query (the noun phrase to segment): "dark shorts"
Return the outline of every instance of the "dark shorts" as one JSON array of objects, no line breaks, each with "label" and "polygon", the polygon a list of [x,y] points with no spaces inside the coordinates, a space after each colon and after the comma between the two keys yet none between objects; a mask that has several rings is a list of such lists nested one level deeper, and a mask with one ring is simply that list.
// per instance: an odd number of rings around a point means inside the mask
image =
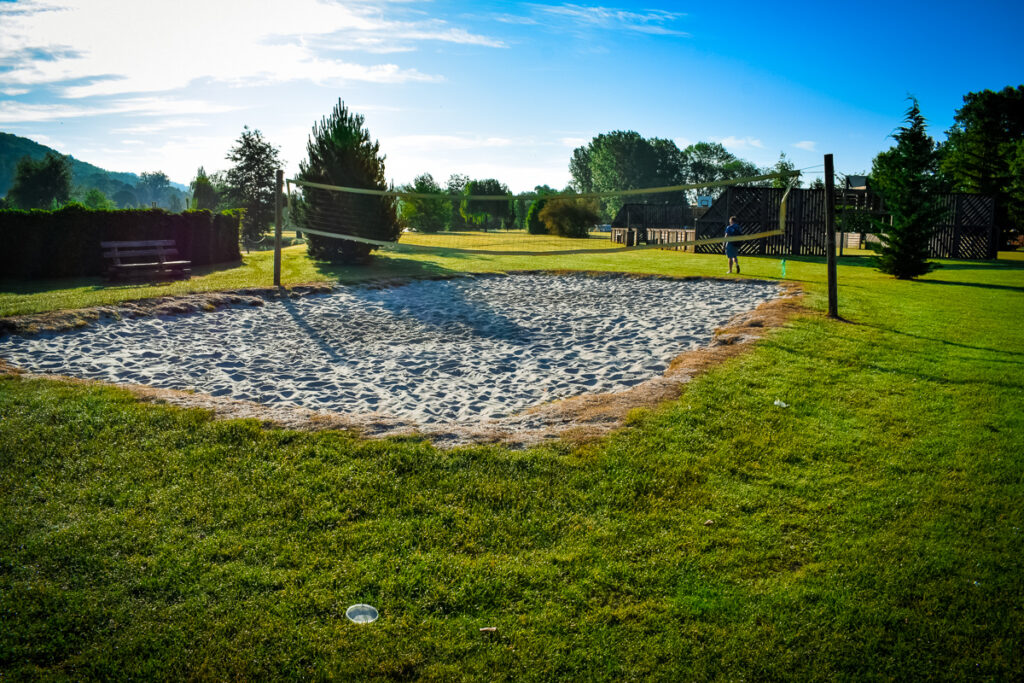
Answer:
[{"label": "dark shorts", "polygon": [[738,250],[738,245],[734,243],[725,243],[725,253],[727,257],[731,259],[738,258],[739,253]]}]

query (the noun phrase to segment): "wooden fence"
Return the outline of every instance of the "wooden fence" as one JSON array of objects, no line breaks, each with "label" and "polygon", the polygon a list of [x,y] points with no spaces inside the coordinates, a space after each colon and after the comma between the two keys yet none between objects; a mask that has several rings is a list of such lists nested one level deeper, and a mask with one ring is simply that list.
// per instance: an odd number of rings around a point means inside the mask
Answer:
[{"label": "wooden fence", "polygon": [[[996,259],[999,240],[998,231],[994,224],[994,199],[980,195],[952,194],[941,197],[947,212],[930,243],[929,258]],[[782,235],[738,243],[741,255],[804,255],[825,256],[825,190],[790,190]],[[729,217],[736,215],[744,235],[779,230],[779,212],[784,189],[757,187],[729,187],[703,216],[696,220],[696,240],[723,236]],[[839,224],[864,224],[852,219],[872,216],[887,219],[883,203],[877,195],[866,190],[839,190],[836,199]],[[716,253],[722,250],[721,244],[696,246],[697,253]],[[862,229],[857,233],[869,232]]]}]

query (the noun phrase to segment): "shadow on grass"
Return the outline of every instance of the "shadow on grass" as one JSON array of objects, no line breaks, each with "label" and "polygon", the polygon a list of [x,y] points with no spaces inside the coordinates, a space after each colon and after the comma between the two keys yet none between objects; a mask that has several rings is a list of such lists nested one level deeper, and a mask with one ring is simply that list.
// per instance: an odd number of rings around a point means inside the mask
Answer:
[{"label": "shadow on grass", "polygon": [[353,265],[347,264],[335,264],[324,261],[311,261],[315,272],[325,280],[333,280],[343,283],[354,283],[393,278],[442,278],[459,275],[459,271],[448,269],[431,262],[393,259],[383,255],[375,255],[369,263]]},{"label": "shadow on grass", "polygon": [[1009,291],[1024,292],[1024,287],[1020,286],[1005,285],[986,283],[966,282],[931,279],[919,279],[914,281],[923,284],[927,284],[950,285]]},{"label": "shadow on grass", "polygon": [[[916,380],[930,382],[940,385],[966,386],[970,385],[985,386],[995,386],[1018,391],[1024,390],[1024,380],[1013,381],[1013,377],[1024,377],[1021,373],[1006,373],[1003,379],[957,378],[919,369],[904,368],[894,364],[886,364],[880,360],[862,358],[851,358],[847,356],[840,358],[831,358],[821,353],[816,353],[813,358],[831,365],[865,369],[886,374],[893,374]],[[798,359],[808,357],[808,350],[775,341],[765,345]],[[967,349],[987,352],[1008,353],[983,347],[976,347],[920,337],[924,339]],[[836,334],[836,338],[859,344],[861,340]],[[913,337],[916,336],[877,327],[882,331]],[[1024,362],[1013,360],[1007,363],[1024,365]],[[964,362],[974,359],[964,358]]]},{"label": "shadow on grass", "polygon": [[[62,290],[87,289],[91,291],[114,290],[133,290],[174,284],[181,281],[181,278],[169,278],[149,279],[141,278],[129,280],[109,280],[102,276],[90,276],[86,277],[31,279],[0,279],[0,293],[7,294],[30,295]],[[223,263],[192,267],[192,277],[201,277],[221,271],[231,270],[243,266],[242,260]]]},{"label": "shadow on grass", "polygon": [[841,318],[840,321],[849,324],[873,329],[884,332],[929,342],[937,343],[945,345],[959,348],[1013,356],[1024,356],[1024,353],[1003,349],[953,342],[948,340],[905,332],[888,327],[853,321]]}]

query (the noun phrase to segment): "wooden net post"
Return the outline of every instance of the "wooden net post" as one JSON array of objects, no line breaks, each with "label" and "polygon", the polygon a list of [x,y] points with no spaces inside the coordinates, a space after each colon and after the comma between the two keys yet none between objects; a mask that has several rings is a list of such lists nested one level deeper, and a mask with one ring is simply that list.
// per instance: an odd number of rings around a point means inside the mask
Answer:
[{"label": "wooden net post", "polygon": [[838,312],[836,260],[835,209],[833,154],[824,154],[825,210],[826,244],[828,292],[828,316],[835,319],[839,317]]},{"label": "wooden net post", "polygon": [[275,199],[275,227],[273,277],[275,287],[281,287],[281,265],[282,231],[283,211],[282,207],[283,185],[283,170],[279,168],[276,172]]}]

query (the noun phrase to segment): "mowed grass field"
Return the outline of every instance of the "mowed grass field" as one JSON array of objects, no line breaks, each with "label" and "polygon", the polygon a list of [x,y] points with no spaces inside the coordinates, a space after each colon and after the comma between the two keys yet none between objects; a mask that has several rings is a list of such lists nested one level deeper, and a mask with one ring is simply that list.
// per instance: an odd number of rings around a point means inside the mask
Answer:
[{"label": "mowed grass field", "polygon": [[[205,412],[139,404],[120,390],[5,377],[0,383],[0,669],[3,678],[90,679],[113,678],[532,680],[1022,679],[1024,667],[1024,262],[952,262],[916,282],[900,282],[880,274],[857,257],[839,266],[841,322],[824,319],[824,267],[821,259],[788,259],[787,277],[804,285],[812,311],[690,384],[678,401],[631,415],[627,428],[601,441],[515,451],[488,445],[442,451],[420,440],[366,441],[340,433],[309,434],[264,429],[254,422],[214,422]],[[671,252],[565,257],[380,256],[364,269],[315,265],[298,245],[285,251],[286,283],[556,268],[723,277],[725,258]],[[185,283],[110,288],[97,281],[0,284],[0,306],[6,315],[189,291],[269,286],[270,254],[253,252],[238,266],[207,271]],[[351,625],[343,611],[358,601],[375,605],[382,616],[373,625]],[[745,258],[743,276],[780,278],[779,259]]]}]

